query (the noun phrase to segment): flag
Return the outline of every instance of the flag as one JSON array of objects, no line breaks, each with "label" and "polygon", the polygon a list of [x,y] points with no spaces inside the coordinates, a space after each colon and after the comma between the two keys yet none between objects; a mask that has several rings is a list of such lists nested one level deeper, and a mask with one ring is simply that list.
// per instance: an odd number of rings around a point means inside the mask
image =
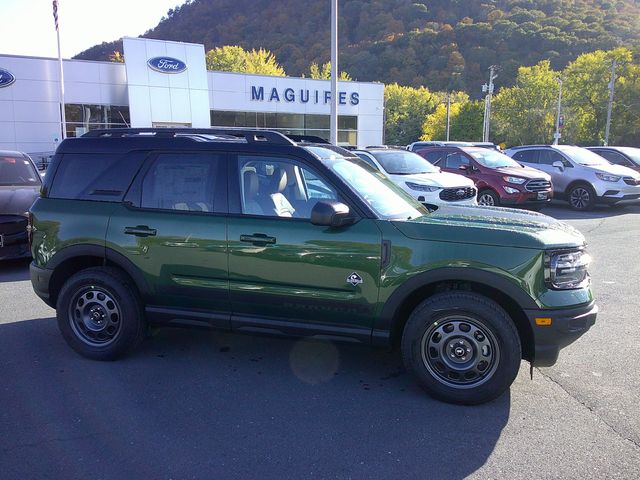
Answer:
[{"label": "flag", "polygon": [[53,3],[53,15],[55,24],[55,28],[57,32],[59,30],[58,25],[58,0],[53,0],[52,5]]}]

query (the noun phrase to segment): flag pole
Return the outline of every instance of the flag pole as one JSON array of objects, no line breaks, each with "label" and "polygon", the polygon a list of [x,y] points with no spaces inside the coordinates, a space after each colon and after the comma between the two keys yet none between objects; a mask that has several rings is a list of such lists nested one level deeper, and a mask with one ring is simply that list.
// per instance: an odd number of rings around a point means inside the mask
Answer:
[{"label": "flag pole", "polygon": [[60,84],[60,105],[61,125],[62,139],[66,139],[66,118],[65,107],[64,84],[63,62],[62,61],[58,20],[58,0],[53,0],[53,13],[57,38],[57,44],[59,68]]}]

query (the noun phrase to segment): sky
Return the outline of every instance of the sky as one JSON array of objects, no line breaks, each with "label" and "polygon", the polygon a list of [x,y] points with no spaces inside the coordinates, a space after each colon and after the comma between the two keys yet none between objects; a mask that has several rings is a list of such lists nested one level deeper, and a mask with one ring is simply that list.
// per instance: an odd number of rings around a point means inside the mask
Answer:
[{"label": "sky", "polygon": [[[70,58],[96,44],[115,40],[125,36],[135,37],[156,26],[169,9],[184,3],[184,0],[59,0],[58,13],[62,58]],[[57,49],[56,34],[53,17],[52,0],[0,0],[0,17],[3,42],[0,46],[0,54],[4,54],[51,57],[57,57]]]}]

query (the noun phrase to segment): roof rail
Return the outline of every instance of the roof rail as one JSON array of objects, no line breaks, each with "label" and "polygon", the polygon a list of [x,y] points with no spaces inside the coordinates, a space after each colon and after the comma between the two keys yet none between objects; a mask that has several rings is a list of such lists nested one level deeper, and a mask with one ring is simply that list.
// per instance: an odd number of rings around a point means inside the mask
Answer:
[{"label": "roof rail", "polygon": [[286,136],[290,139],[298,143],[308,143],[327,144],[331,144],[328,141],[318,136],[311,135],[307,135],[287,134]]},{"label": "roof rail", "polygon": [[208,135],[234,137],[237,139],[242,139],[249,143],[260,143],[264,142],[282,145],[295,145],[295,143],[284,135],[279,132],[271,130],[250,129],[238,128],[219,128],[125,128],[103,129],[92,130],[84,134],[82,137],[89,138],[119,138],[143,135],[152,136],[156,138],[169,138],[184,135],[192,135],[197,136]]}]

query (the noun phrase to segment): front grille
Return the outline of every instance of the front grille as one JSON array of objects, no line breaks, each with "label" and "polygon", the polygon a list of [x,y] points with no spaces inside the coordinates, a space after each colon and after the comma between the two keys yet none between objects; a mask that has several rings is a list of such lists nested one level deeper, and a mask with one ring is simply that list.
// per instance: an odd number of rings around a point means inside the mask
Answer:
[{"label": "front grille", "polygon": [[26,228],[28,221],[26,217],[19,215],[0,215],[0,234],[10,235],[22,232],[26,232]]},{"label": "front grille", "polygon": [[631,185],[640,185],[640,180],[637,180],[631,177],[624,177],[623,179],[626,184]]},{"label": "front grille", "polygon": [[549,191],[551,188],[551,184],[549,181],[542,179],[535,179],[528,181],[525,185],[525,190],[532,192],[538,192]]},{"label": "front grille", "polygon": [[439,196],[441,200],[446,201],[459,201],[468,199],[472,198],[476,196],[476,189],[473,187],[460,187],[458,188],[454,188],[444,189],[440,192]]}]

